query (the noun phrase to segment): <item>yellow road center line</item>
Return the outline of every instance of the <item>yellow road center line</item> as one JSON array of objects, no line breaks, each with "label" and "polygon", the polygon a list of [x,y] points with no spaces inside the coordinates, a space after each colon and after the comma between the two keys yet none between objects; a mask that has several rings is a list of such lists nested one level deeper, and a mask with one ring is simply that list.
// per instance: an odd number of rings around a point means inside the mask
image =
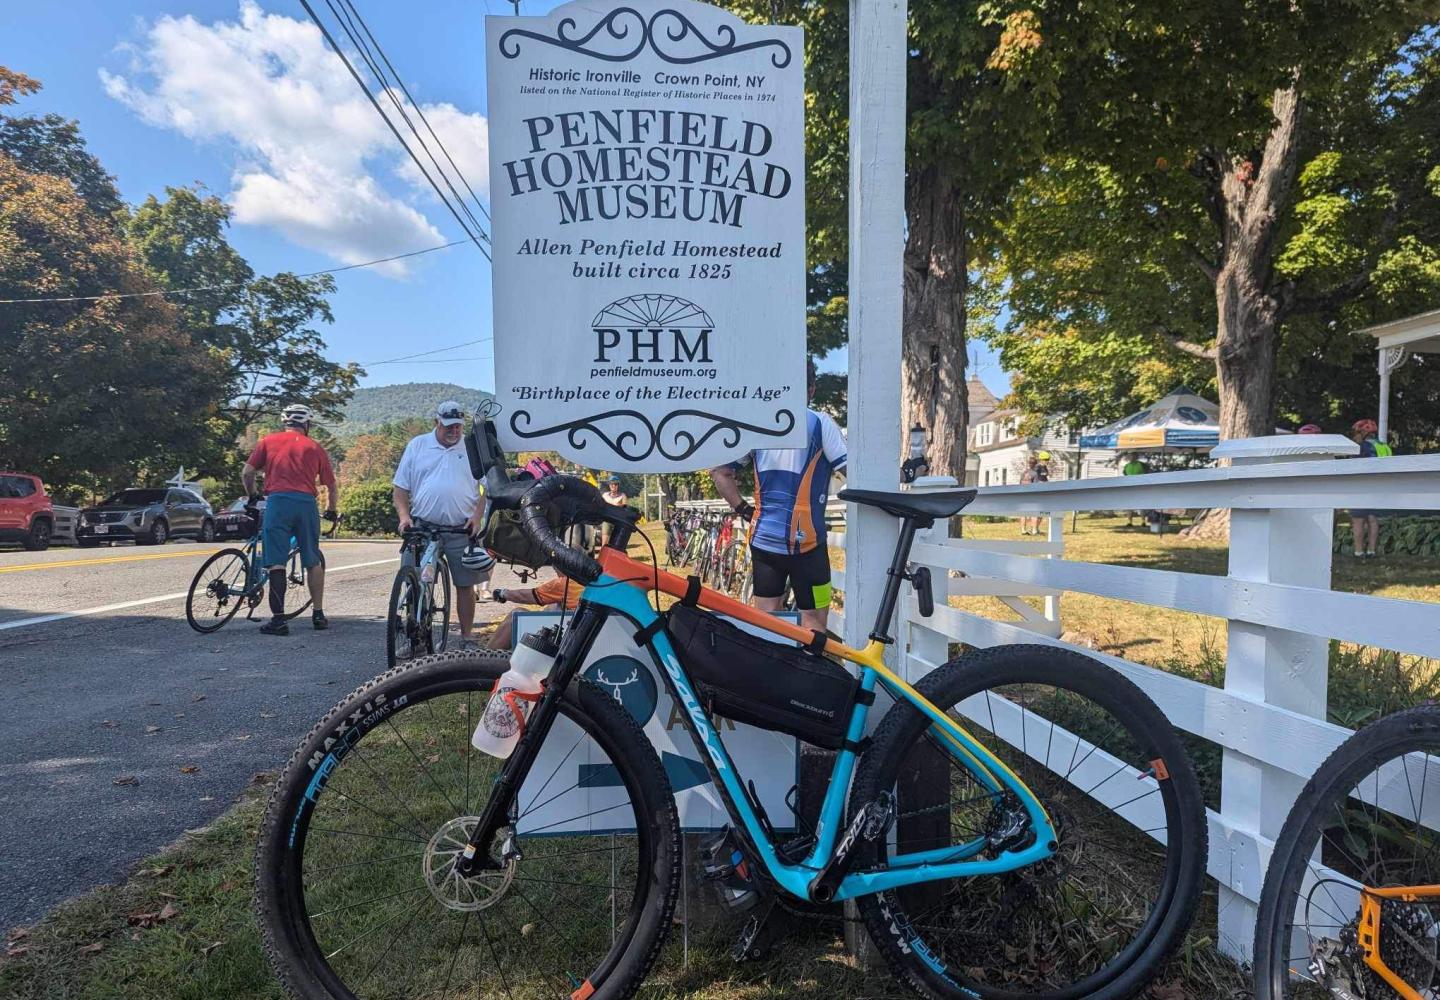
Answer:
[{"label": "yellow road center line", "polygon": [[0,574],[37,570],[139,561],[166,559],[212,554],[217,548],[198,548],[182,551],[178,551],[102,557],[96,558],[25,564],[14,566],[0,566]]}]

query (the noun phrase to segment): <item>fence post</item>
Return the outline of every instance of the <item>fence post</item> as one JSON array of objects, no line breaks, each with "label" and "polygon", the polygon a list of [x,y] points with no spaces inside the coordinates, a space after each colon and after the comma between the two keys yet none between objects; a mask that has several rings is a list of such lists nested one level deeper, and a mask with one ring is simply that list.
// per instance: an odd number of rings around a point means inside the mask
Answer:
[{"label": "fence post", "polygon": [[[1325,718],[1329,640],[1325,637],[1231,620],[1227,629],[1227,651],[1224,686],[1229,692],[1321,719]],[[1228,577],[1237,582],[1274,583],[1330,589],[1334,511],[1328,508],[1280,510],[1236,509],[1231,510]],[[1225,749],[1222,766],[1221,812],[1230,823],[1273,841],[1306,779],[1236,750]],[[1258,896],[1265,871],[1255,857],[1237,858],[1232,852],[1229,862],[1232,887],[1219,886],[1219,937],[1222,950],[1238,960],[1251,959]],[[1224,442],[1212,451],[1213,458],[1229,458],[1237,465],[1334,457],[1355,448],[1352,442],[1324,434],[1304,443],[1289,435]]]}]

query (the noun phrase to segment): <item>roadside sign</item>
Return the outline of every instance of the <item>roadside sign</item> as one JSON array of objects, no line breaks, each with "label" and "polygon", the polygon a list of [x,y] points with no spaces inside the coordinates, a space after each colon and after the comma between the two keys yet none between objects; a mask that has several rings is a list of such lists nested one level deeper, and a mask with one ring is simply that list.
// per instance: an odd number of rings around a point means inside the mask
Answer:
[{"label": "roadside sign", "polygon": [[[682,829],[693,832],[722,829],[730,820],[682,720],[684,712],[662,683],[648,651],[635,645],[632,626],[618,615],[611,617],[597,638],[581,673],[619,701],[639,723],[658,753],[674,791]],[[530,771],[532,778],[521,794],[519,832],[533,834],[607,833],[630,829],[628,801],[610,759],[564,717],[557,720]],[[738,772],[754,782],[761,803],[779,831],[794,830],[794,817],[785,799],[798,780],[799,743],[795,738],[718,718],[716,725]],[[515,638],[561,622],[559,612],[517,613]],[[796,623],[799,615],[791,611],[776,616]],[[754,633],[753,627],[736,621],[738,626]]]},{"label": "roadside sign", "polygon": [[500,443],[508,450],[554,450],[587,467],[640,472],[683,471],[718,465],[758,448],[802,447],[806,440],[803,36],[799,27],[747,24],[726,11],[691,0],[635,0],[624,5],[576,0],[542,17],[491,16],[486,18],[496,394]]}]

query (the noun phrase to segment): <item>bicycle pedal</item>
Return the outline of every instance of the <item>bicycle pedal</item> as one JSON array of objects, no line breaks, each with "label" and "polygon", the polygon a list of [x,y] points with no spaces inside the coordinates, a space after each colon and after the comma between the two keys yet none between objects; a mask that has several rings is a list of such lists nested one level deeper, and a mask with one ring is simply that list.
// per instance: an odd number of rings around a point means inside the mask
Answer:
[{"label": "bicycle pedal", "polygon": [[764,934],[774,907],[774,899],[766,901],[765,905],[747,919],[731,951],[731,959],[737,963],[762,960],[768,953],[772,942],[769,935]]}]

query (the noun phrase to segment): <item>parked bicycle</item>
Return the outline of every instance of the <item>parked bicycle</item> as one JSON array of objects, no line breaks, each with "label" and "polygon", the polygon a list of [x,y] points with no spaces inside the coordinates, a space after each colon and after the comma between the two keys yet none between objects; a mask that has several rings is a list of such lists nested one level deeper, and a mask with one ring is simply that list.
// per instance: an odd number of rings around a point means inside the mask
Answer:
[{"label": "parked bicycle", "polygon": [[1254,947],[1256,996],[1261,1000],[1280,998],[1401,998],[1415,1000],[1440,996],[1440,706],[1428,705],[1390,715],[1360,729],[1331,754],[1304,787],[1277,838],[1261,894]]},{"label": "parked bicycle", "polygon": [[[1177,735],[1141,690],[1109,668],[1074,652],[1020,645],[973,652],[940,666],[912,687],[882,659],[903,581],[931,608],[929,575],[906,564],[916,530],[958,512],[974,491],[917,494],[847,491],[844,499],[881,508],[901,520],[895,555],[868,646],[854,650],[626,555],[634,513],[607,507],[588,483],[565,475],[519,485],[503,480],[493,428],[475,433],[489,503],[521,512],[526,531],[559,571],[586,587],[557,644],[528,635],[513,669],[549,668],[537,694],[493,689],[511,661],[502,655],[446,653],[382,674],[336,707],[299,746],[272,793],[257,845],[257,906],[268,954],[290,994],[305,997],[628,997],[642,984],[670,932],[681,876],[680,828],[668,774],[630,711],[579,671],[597,638],[617,615],[645,644],[733,824],[711,861],[712,876],[749,878],[757,902],[735,952],[752,955],[775,908],[854,899],[872,938],[898,979],[933,997],[1134,997],[1179,941],[1195,909],[1206,857],[1206,822],[1196,775]],[[788,734],[837,751],[815,829],[780,835],[732,758],[706,709]],[[615,526],[598,561],[561,543],[547,517]],[[490,716],[484,740],[509,740],[504,760],[475,752],[470,731]],[[863,738],[877,687],[895,700],[871,737]],[[664,615],[649,600],[657,591],[681,600]],[[744,622],[778,641],[750,634],[717,615]]]},{"label": "parked bicycle", "polygon": [[[254,612],[265,598],[267,577],[260,555],[260,517],[257,511],[248,510],[250,535],[242,548],[228,547],[215,553],[201,565],[190,585],[186,600],[186,618],[191,627],[202,633],[213,633],[229,622],[242,606],[246,608],[248,621],[258,620]],[[293,537],[286,561],[287,590],[303,590],[303,601],[280,617],[287,622],[305,612],[311,603],[299,548]],[[322,536],[331,538],[344,516],[337,515]],[[320,566],[325,566],[323,550],[320,554]]]},{"label": "parked bicycle", "polygon": [[402,565],[394,578],[388,606],[386,636],[387,663],[393,667],[399,662],[444,651],[447,647],[451,614],[451,573],[441,538],[448,534],[469,534],[466,528],[446,528],[421,522],[403,533],[402,553],[409,552],[411,565]]}]

